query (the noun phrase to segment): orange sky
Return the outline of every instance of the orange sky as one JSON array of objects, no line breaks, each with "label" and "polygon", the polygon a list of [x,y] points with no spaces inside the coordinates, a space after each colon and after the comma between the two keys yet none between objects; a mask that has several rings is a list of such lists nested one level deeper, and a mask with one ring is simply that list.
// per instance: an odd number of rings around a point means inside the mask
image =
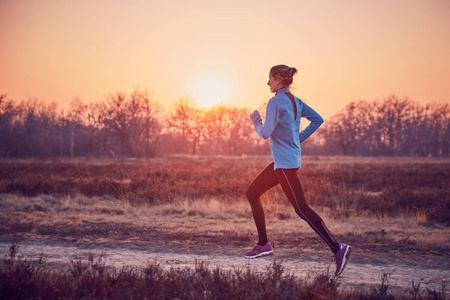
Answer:
[{"label": "orange sky", "polygon": [[[337,1],[265,0],[251,1],[173,0],[167,1],[107,0],[0,0],[0,94],[7,93],[11,99],[22,100],[32,97],[65,105],[76,96],[86,101],[96,101],[117,90],[128,93],[137,87],[154,92],[157,100],[167,104],[186,96],[197,99],[199,106],[207,107],[219,102],[244,107],[256,108],[271,96],[267,83],[269,70],[272,65],[283,63],[297,68],[299,73],[294,80],[295,94],[304,100],[324,116],[332,115],[352,100],[378,100],[392,93],[421,102],[450,102],[450,0],[367,0]],[[218,91],[212,97],[210,90]]]}]

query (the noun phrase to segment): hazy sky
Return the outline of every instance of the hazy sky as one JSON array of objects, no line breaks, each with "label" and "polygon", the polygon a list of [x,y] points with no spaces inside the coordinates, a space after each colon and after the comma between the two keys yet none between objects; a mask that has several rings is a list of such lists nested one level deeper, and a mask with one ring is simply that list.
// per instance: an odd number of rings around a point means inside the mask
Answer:
[{"label": "hazy sky", "polygon": [[421,102],[450,102],[450,0],[366,0],[337,1],[261,0],[256,1],[172,0],[121,1],[91,0],[0,0],[0,94],[7,93],[11,99],[23,100],[33,97],[66,105],[76,96],[88,102],[102,100],[106,95],[119,91],[129,93],[136,88],[154,91],[156,100],[166,104],[186,96],[196,99],[199,106],[206,107],[219,103],[255,108],[272,96],[267,85],[269,68],[277,63],[294,66],[300,71],[294,79],[294,94],[303,99],[324,116],[332,115],[351,101],[381,99],[392,93]]}]

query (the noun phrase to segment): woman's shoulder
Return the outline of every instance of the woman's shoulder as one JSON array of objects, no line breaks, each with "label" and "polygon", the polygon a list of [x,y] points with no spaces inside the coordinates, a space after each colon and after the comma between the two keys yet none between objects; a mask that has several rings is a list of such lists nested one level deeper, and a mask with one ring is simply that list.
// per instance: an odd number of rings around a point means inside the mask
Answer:
[{"label": "woman's shoulder", "polygon": [[277,94],[272,97],[269,101],[276,102],[284,101],[287,97],[287,95],[283,94],[279,93],[281,94]]},{"label": "woman's shoulder", "polygon": [[281,95],[276,95],[274,96],[273,97],[269,99],[268,104],[269,105],[275,105],[283,98],[279,96]]},{"label": "woman's shoulder", "polygon": [[300,104],[303,103],[302,99],[299,97],[293,94],[294,98],[298,100],[300,103]]}]

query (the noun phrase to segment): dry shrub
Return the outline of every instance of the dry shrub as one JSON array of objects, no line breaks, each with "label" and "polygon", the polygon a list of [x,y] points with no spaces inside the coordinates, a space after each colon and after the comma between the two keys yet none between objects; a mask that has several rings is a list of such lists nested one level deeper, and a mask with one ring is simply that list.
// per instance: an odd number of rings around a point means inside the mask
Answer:
[{"label": "dry shrub", "polygon": [[86,259],[79,259],[71,262],[67,270],[52,270],[45,264],[45,260],[31,261],[16,256],[17,245],[11,246],[10,253],[0,264],[0,299],[338,299],[441,299],[445,299],[445,285],[440,291],[421,290],[419,285],[413,285],[414,291],[409,290],[397,295],[388,294],[388,276],[384,274],[380,287],[367,291],[347,291],[339,289],[339,280],[328,273],[312,273],[304,280],[287,273],[279,262],[274,262],[262,273],[257,273],[248,268],[242,268],[230,270],[211,269],[203,262],[197,262],[193,268],[172,268],[166,271],[156,262],[148,265],[144,268],[115,267],[106,261],[103,256],[95,257],[90,253]]}]

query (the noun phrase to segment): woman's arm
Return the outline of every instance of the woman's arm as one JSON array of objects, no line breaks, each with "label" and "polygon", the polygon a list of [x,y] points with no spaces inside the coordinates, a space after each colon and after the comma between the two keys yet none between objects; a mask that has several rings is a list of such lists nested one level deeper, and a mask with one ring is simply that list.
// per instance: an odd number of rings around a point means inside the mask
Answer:
[{"label": "woman's arm", "polygon": [[270,137],[277,124],[279,120],[278,112],[275,100],[270,99],[268,103],[266,110],[266,118],[264,123],[262,123],[262,119],[258,111],[255,110],[250,116],[255,126],[255,129],[259,136],[265,139]]},{"label": "woman's arm", "polygon": [[300,144],[304,141],[313,133],[319,128],[324,121],[322,117],[316,112],[311,108],[304,103],[303,104],[302,117],[304,117],[310,121],[310,124],[301,132],[300,133]]}]

